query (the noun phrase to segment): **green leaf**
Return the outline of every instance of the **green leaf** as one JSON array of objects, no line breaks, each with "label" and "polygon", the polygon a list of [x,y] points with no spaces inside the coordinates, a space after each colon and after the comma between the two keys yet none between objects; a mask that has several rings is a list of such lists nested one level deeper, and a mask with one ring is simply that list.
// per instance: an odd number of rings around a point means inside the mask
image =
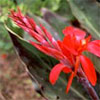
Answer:
[{"label": "green leaf", "polygon": [[[27,68],[29,75],[30,75],[37,85],[38,89],[37,88],[35,89],[39,91],[38,92],[42,93],[42,95],[50,99],[51,100],[56,100],[56,99],[59,95],[60,99],[58,100],[63,100],[67,98],[74,99],[72,98],[76,98],[76,99],[77,100],[77,98],[81,98],[84,100],[87,98],[83,96],[83,92],[80,93],[79,91],[80,89],[79,90],[75,89],[72,87],[71,86],[71,90],[68,95],[65,93],[66,83],[67,85],[66,77],[65,73],[64,76],[62,73],[62,77],[60,77],[56,85],[54,86],[53,86],[50,84],[48,78],[49,80],[49,74],[52,67],[57,63],[59,62],[54,59],[44,54],[38,50],[30,44],[25,40],[15,33],[11,31],[7,26],[6,28],[8,31],[12,40],[17,53],[25,64]],[[44,90],[42,90],[40,86],[43,86],[44,88]],[[34,76],[35,78],[35,79],[33,78]],[[76,86],[79,87],[79,85]],[[71,94],[71,98],[70,96]]]},{"label": "green leaf", "polygon": [[5,29],[4,25],[0,23],[0,54],[3,53],[9,53],[7,52],[11,53],[12,52],[11,48],[12,50],[12,44],[9,36],[7,31]]},{"label": "green leaf", "polygon": [[47,22],[53,27],[60,37],[62,40],[64,36],[62,33],[62,30],[67,26],[71,25],[69,21],[68,21],[66,17],[59,16],[58,14],[52,12],[45,8],[44,8],[41,10],[43,14],[43,16],[46,21]]},{"label": "green leaf", "polygon": [[85,28],[89,33],[93,35],[94,38],[99,39],[100,39],[100,4],[95,1],[97,0],[67,0],[72,10],[73,15],[74,15],[81,24],[83,28]]},{"label": "green leaf", "polygon": [[[25,40],[12,31],[6,26],[6,28],[11,38],[15,48],[16,52],[20,57],[26,67],[28,72],[32,79],[34,84],[35,84],[35,87],[36,91],[40,93],[41,95],[50,100],[57,100],[58,97],[59,99],[60,100],[72,99],[77,100],[77,99],[86,100],[86,97],[83,96],[84,93],[83,92],[79,92],[79,90],[75,89],[72,87],[71,86],[71,90],[67,95],[65,92],[66,85],[67,83],[66,79],[66,75],[62,73],[59,78],[59,79],[56,84],[55,86],[52,86],[49,81],[49,74],[52,67],[57,63],[58,63],[58,61],[49,56],[46,55],[38,50]],[[80,85],[76,86],[79,87],[79,86]]]},{"label": "green leaf", "polygon": [[69,5],[67,1],[66,3],[66,0],[61,0],[60,2],[59,9],[55,12],[58,14],[62,16],[67,18],[67,19],[71,21],[75,19],[72,13]]}]

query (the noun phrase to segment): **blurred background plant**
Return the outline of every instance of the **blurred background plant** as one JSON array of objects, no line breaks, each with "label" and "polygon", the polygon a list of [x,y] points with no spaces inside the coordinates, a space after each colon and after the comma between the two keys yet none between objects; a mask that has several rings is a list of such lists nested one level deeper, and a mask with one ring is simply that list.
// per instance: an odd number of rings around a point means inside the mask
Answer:
[{"label": "blurred background plant", "polygon": [[[14,52],[13,51],[12,46],[12,42],[11,44],[10,38],[7,32],[4,27],[4,23],[6,19],[7,20],[8,17],[7,17],[10,10],[11,9],[16,9],[17,6],[15,2],[13,1],[15,0],[1,0],[0,3],[0,54],[6,54]],[[24,12],[22,13],[25,13],[27,8],[27,6],[25,4],[21,3],[22,4],[19,4],[20,9]],[[22,33],[22,30],[17,27],[17,26],[12,23],[15,28],[17,31]]]},{"label": "blurred background plant", "polygon": [[[86,31],[88,36],[90,33],[93,37],[93,39],[99,39],[100,41],[100,3],[95,0],[0,0],[0,54],[5,58],[6,54],[7,55],[14,59],[14,58],[15,57],[15,61],[13,62],[16,63],[16,59],[17,59],[14,54],[13,47],[11,40],[4,26],[4,24],[8,19],[9,10],[12,9],[17,10],[17,6],[21,9],[22,13],[27,15],[33,17],[37,23],[37,24],[41,23],[53,34],[56,39],[60,38],[61,39],[63,38],[62,29],[64,29],[66,25],[67,26],[72,25],[80,28]],[[83,89],[83,91],[81,94],[79,90],[83,88],[77,83],[79,85],[73,84],[73,87],[75,88],[70,89],[78,95],[76,96],[74,94],[71,96],[69,96],[73,93],[69,93],[68,98],[69,98],[68,100],[72,99],[71,100],[76,97],[76,99],[77,100],[81,99],[79,97],[83,98],[83,100],[85,96],[89,99]],[[12,30],[18,34],[22,37],[29,40],[30,37],[21,29],[17,26],[11,21],[9,19],[9,23],[13,28]],[[98,77],[100,77],[99,72],[100,74],[100,59],[90,54],[86,54],[89,56],[90,56],[96,67],[98,73]],[[97,92],[99,95],[100,97],[99,89],[100,91],[100,87],[98,84],[95,88]],[[20,71],[22,70],[21,74],[26,72],[20,67],[18,67],[17,70]],[[10,80],[14,79],[13,78],[11,73]],[[7,62],[11,62],[13,60],[9,60],[8,58]],[[9,64],[9,68],[10,66],[11,65],[13,69],[13,64]],[[44,56],[45,61],[51,63],[45,59],[45,57]],[[12,100],[19,100],[17,99],[9,99]],[[25,100],[32,100],[28,98]],[[6,73],[9,73],[13,70],[9,70],[11,71]],[[14,72],[18,75],[19,73]],[[10,56],[12,55],[15,56],[13,57]],[[77,81],[75,80],[73,81],[75,81],[74,83]],[[41,97],[40,100],[42,100]],[[17,65],[19,66],[19,64]],[[8,98],[7,100],[9,100]],[[22,99],[24,100],[26,99]],[[99,85],[99,82],[98,83]]]}]

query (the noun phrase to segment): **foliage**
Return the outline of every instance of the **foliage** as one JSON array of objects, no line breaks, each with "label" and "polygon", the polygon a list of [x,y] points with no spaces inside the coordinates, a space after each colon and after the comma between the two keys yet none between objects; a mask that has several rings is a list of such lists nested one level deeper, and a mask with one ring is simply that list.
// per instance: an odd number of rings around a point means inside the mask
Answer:
[{"label": "foliage", "polygon": [[[8,17],[7,17],[10,10],[11,9],[15,9],[15,11],[17,6],[12,0],[8,1],[10,0],[1,0],[0,3],[0,50],[1,52],[0,53],[4,53],[13,52],[12,50],[12,46],[10,38],[6,30],[5,31],[4,23],[6,19],[7,21]],[[25,4],[20,4],[19,6],[23,13],[25,13],[27,8]],[[22,30],[20,29],[15,25],[13,24],[15,23],[12,23],[13,25],[19,33],[22,33]]]},{"label": "foliage", "polygon": [[33,13],[40,16],[42,15],[41,12],[41,8],[44,8],[42,7],[50,9],[51,11],[55,11],[58,10],[59,6],[60,8],[60,1],[62,0],[17,0],[18,4],[23,3],[27,5],[28,7],[29,12],[32,13]]}]

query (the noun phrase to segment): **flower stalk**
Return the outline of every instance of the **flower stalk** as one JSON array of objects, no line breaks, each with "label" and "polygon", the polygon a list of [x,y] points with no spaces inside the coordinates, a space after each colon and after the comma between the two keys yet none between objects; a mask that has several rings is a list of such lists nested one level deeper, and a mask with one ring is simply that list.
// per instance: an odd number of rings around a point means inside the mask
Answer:
[{"label": "flower stalk", "polygon": [[79,72],[78,70],[77,76],[79,81],[82,85],[86,91],[89,95],[91,99],[92,100],[99,100],[99,98],[96,92],[89,82],[85,77],[80,77],[83,76],[84,76],[84,71],[83,73],[81,69]]}]

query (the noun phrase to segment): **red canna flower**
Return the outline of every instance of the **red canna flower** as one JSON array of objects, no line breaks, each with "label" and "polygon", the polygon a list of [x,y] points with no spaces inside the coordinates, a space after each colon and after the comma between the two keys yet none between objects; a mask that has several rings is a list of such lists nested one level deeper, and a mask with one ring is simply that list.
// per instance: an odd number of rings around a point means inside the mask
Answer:
[{"label": "red canna flower", "polygon": [[[16,24],[24,30],[28,32],[37,42],[30,41],[31,44],[44,53],[57,59],[60,63],[54,66],[50,73],[49,79],[51,84],[53,84],[54,85],[58,79],[60,74],[62,71],[67,74],[67,73],[71,73],[71,74],[68,81],[66,92],[68,93],[69,90],[73,79],[77,74],[78,70],[83,69],[84,72],[87,78],[93,86],[94,84],[95,86],[97,78],[95,70],[91,60],[87,57],[82,54],[84,51],[88,51],[94,54],[99,57],[100,57],[100,40],[96,40],[91,42],[90,41],[91,36],[85,38],[86,34],[85,32],[77,28],[71,27],[73,26],[66,27],[63,31],[63,32],[65,35],[63,41],[55,40],[51,34],[46,30],[44,26],[40,24],[40,28],[38,25],[37,26],[33,19],[28,17],[29,16],[23,16],[19,8],[18,7],[18,12],[13,12],[15,11],[11,10],[11,14],[9,16]],[[81,67],[82,64],[82,69]]]},{"label": "red canna flower", "polygon": [[[85,32],[77,28],[76,28],[69,26],[70,27],[66,27],[63,31],[63,32],[65,35],[64,39],[62,40],[64,41],[58,41],[58,43],[59,43],[63,53],[67,56],[66,53],[66,51],[68,51],[74,56],[72,57],[74,60],[75,61],[78,59],[75,57],[78,57],[79,61],[79,63],[81,63],[83,71],[84,71],[88,79],[91,83],[94,86],[96,83],[97,78],[96,75],[95,69],[93,65],[91,60],[87,57],[82,54],[85,50],[86,51],[90,52],[99,57],[100,57],[100,40],[95,40],[91,42],[90,43],[91,36],[89,36],[86,38],[84,38],[86,34],[85,33]],[[72,29],[72,33],[71,31]]]}]

